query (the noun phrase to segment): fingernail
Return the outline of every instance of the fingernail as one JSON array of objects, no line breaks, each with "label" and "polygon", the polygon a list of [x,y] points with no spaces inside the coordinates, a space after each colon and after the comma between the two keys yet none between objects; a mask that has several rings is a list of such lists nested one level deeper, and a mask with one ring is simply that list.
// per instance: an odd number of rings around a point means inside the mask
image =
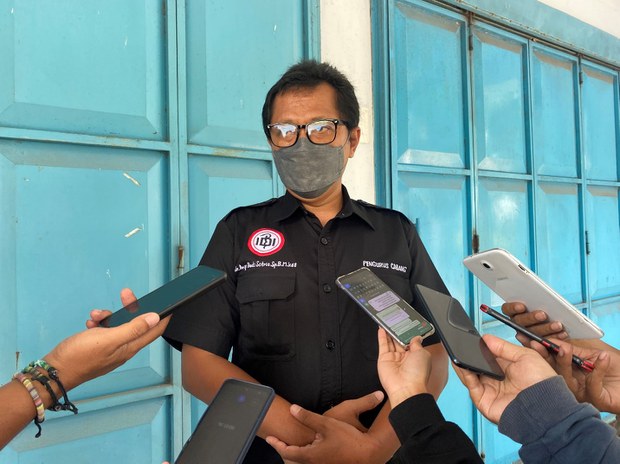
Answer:
[{"label": "fingernail", "polygon": [[551,327],[552,329],[557,331],[562,330],[562,324],[559,322],[555,322],[551,324]]},{"label": "fingernail", "polygon": [[562,340],[563,340],[567,338],[568,338],[568,334],[565,332],[563,332],[559,334],[558,337],[559,338]]},{"label": "fingernail", "polygon": [[101,310],[97,309],[95,309],[91,311],[92,315],[97,315],[101,314]]},{"label": "fingernail", "polygon": [[547,318],[546,314],[542,312],[539,312],[535,313],[535,318],[540,321],[545,321]]},{"label": "fingernail", "polygon": [[382,391],[377,391],[375,392],[374,393],[375,398],[376,397],[378,401],[382,401],[384,397],[384,395]]},{"label": "fingernail", "polygon": [[598,358],[601,360],[607,359],[609,356],[610,355],[606,352],[602,352],[600,353]]},{"label": "fingernail", "polygon": [[301,409],[302,408],[298,405],[295,404],[291,405],[290,410],[291,414],[296,415]]},{"label": "fingernail", "polygon": [[158,314],[154,313],[148,313],[145,317],[145,321],[146,321],[150,328],[152,328],[156,325],[157,325],[160,320]]}]

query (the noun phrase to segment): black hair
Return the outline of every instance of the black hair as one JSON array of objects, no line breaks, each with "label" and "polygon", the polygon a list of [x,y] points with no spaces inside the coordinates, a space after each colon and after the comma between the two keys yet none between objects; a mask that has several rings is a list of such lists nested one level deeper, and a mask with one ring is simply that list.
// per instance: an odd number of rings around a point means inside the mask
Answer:
[{"label": "black hair", "polygon": [[359,104],[353,86],[346,76],[330,64],[311,60],[303,60],[289,68],[271,88],[266,96],[262,111],[262,119],[264,132],[268,135],[267,126],[271,121],[273,103],[276,96],[292,89],[314,88],[322,83],[327,83],[335,89],[337,95],[336,106],[342,119],[351,129],[359,126]]}]

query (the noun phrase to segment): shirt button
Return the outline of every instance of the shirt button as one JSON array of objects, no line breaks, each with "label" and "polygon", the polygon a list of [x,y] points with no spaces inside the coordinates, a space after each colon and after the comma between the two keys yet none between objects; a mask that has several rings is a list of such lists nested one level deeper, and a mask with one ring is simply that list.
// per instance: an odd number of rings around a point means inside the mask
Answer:
[{"label": "shirt button", "polygon": [[333,351],[335,348],[335,342],[332,340],[328,340],[325,345],[326,347],[329,351]]},{"label": "shirt button", "polygon": [[326,237],[322,237],[320,240],[323,245],[327,245],[329,242],[329,241]]},{"label": "shirt button", "polygon": [[330,293],[332,291],[332,287],[328,284],[324,284],[323,287],[324,292],[326,293]]}]

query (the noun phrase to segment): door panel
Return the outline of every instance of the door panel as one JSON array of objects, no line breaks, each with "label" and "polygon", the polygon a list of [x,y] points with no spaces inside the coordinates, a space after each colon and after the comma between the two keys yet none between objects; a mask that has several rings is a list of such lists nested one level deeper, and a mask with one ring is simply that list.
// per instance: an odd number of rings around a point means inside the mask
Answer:
[{"label": "door panel", "polygon": [[111,0],[103,2],[85,2],[74,0],[59,5],[55,2],[43,2],[32,0],[12,0],[3,4],[4,14],[0,15],[0,59],[5,70],[0,81],[0,126],[89,134],[111,135],[152,140],[163,140],[167,133],[166,110],[165,51],[166,37],[165,22],[161,2],[129,2],[122,0]]},{"label": "door panel", "polygon": [[582,254],[581,211],[579,204],[580,190],[577,184],[540,182],[537,189],[536,216],[536,229],[537,264],[536,272],[554,289],[573,304],[580,304],[586,301],[583,291],[583,282],[584,278],[581,258]]},{"label": "door panel", "polygon": [[575,119],[576,107],[576,99],[577,65],[575,59],[541,47],[533,47],[532,60],[532,98],[533,104],[532,127],[536,173],[541,174],[568,177],[577,177],[577,124]]},{"label": "door panel", "polygon": [[604,70],[593,64],[583,66],[582,102],[583,120],[583,146],[585,162],[585,172],[588,179],[615,181],[620,180],[619,146],[620,142],[620,124],[617,106],[618,98],[618,74]]},{"label": "door panel", "polygon": [[463,19],[455,15],[440,13],[431,7],[425,8],[404,1],[395,3],[393,11],[393,30],[394,56],[392,76],[396,98],[393,102],[395,109],[391,123],[399,134],[396,144],[397,162],[435,166],[462,167],[466,166],[465,103],[467,90],[464,58],[466,41]]},{"label": "door panel", "polygon": [[499,34],[490,27],[473,27],[473,82],[474,90],[476,155],[479,169],[519,173],[529,172],[526,133],[526,94],[524,74],[527,70],[526,63],[527,42],[523,39]]}]

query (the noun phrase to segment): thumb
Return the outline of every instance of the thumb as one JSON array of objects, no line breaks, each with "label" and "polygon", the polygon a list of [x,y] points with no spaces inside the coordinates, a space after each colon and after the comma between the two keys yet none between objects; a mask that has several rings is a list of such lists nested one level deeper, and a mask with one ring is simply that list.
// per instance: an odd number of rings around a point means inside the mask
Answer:
[{"label": "thumb", "polygon": [[586,377],[586,387],[587,395],[593,403],[602,396],[604,379],[610,364],[610,355],[606,352],[601,352],[597,357],[593,371]]},{"label": "thumb", "polygon": [[113,331],[114,335],[117,339],[119,343],[128,343],[137,339],[138,339],[145,334],[152,328],[159,323],[160,319],[158,313],[147,313],[137,317],[132,320],[117,327],[106,329],[109,332]]},{"label": "thumb", "polygon": [[372,393],[366,395],[357,399],[349,400],[351,406],[354,413],[357,415],[370,410],[374,408],[379,405],[384,398],[384,393],[378,390]]},{"label": "thumb", "polygon": [[305,409],[298,405],[294,404],[290,408],[291,415],[293,415],[299,422],[313,430],[315,432],[321,432],[325,430],[326,426],[326,422],[334,419],[314,413]]}]

